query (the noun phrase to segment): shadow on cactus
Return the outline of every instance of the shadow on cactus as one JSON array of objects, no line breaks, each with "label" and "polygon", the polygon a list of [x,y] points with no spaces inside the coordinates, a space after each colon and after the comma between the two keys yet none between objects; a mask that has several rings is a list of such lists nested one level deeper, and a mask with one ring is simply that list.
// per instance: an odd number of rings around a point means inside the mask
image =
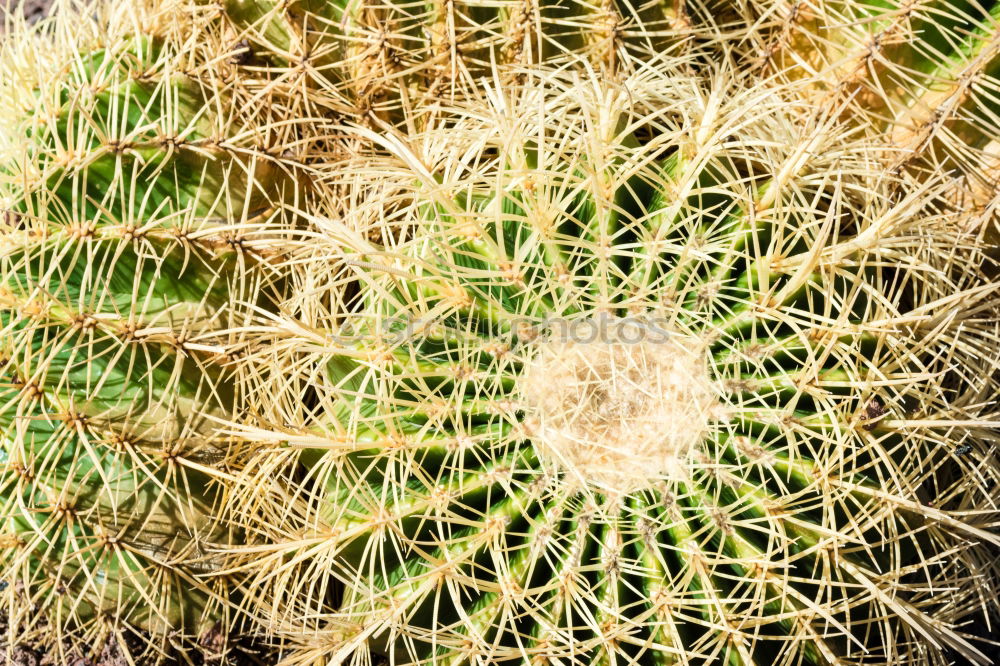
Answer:
[{"label": "shadow on cactus", "polygon": [[226,440],[217,434],[218,420],[233,418],[235,396],[224,366],[226,338],[219,331],[240,321],[232,301],[256,290],[252,260],[234,240],[274,213],[269,201],[282,179],[250,150],[226,141],[238,131],[208,103],[218,91],[179,67],[177,48],[156,37],[121,36],[108,26],[107,48],[82,48],[90,22],[80,19],[80,34],[64,43],[55,38],[73,19],[68,12],[52,22],[52,34],[6,46],[22,68],[5,72],[5,142],[0,187],[5,212],[0,232],[0,430],[3,467],[0,495],[2,599],[14,642],[38,643],[62,651],[67,638],[76,654],[84,657],[135,630],[147,638],[145,659],[156,662],[174,647],[203,636],[217,623],[230,624],[225,580],[201,578],[220,566],[213,547],[230,542],[229,530],[211,517],[219,496],[207,471],[225,454]]},{"label": "shadow on cactus", "polygon": [[694,80],[680,61],[664,58],[611,83],[578,71],[531,70],[520,90],[482,89],[479,98],[443,112],[438,125],[408,136],[344,127],[380,149],[330,168],[328,180],[353,194],[337,217],[313,216],[314,240],[289,266],[308,296],[296,296],[281,316],[262,316],[252,356],[259,422],[247,435],[262,442],[245,469],[237,518],[260,543],[242,552],[247,607],[293,650],[288,663],[367,663],[379,654],[394,663],[931,664],[953,649],[974,663],[989,663],[965,627],[996,608],[990,560],[997,544],[995,458],[996,286],[983,277],[976,238],[958,232],[933,183],[903,186],[856,131],[771,87],[749,86],[734,73]]}]

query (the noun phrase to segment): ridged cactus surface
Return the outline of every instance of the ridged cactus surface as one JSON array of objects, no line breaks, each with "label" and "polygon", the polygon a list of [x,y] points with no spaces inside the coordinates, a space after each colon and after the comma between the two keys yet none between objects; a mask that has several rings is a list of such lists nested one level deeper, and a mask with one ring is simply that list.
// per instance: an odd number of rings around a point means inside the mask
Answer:
[{"label": "ridged cactus surface", "polygon": [[331,168],[328,178],[355,194],[340,216],[312,218],[318,240],[299,257],[301,289],[324,297],[288,301],[301,314],[262,318],[257,392],[277,397],[253,435],[264,442],[243,477],[254,501],[237,507],[239,518],[262,542],[246,550],[242,567],[257,574],[245,586],[266,625],[300,649],[293,661],[424,663],[936,664],[948,650],[980,665],[990,662],[957,624],[980,604],[986,554],[1000,542],[988,519],[962,512],[989,506],[997,479],[988,432],[997,367],[995,289],[980,273],[981,253],[939,201],[885,171],[879,149],[858,140],[852,127],[775,86],[744,84],[733,70],[706,81],[691,76],[684,60],[665,57],[616,84],[578,73],[541,72],[514,91],[489,89],[481,101],[462,103],[419,136],[355,130],[379,148]]},{"label": "ridged cactus surface", "polygon": [[997,130],[1000,120],[1000,6],[994,2],[967,2],[955,0],[907,0],[903,2],[857,2],[851,0],[819,3],[748,2],[744,10],[754,21],[745,39],[747,62],[762,75],[797,80],[802,94],[815,103],[837,111],[852,122],[868,127],[885,147],[883,158],[892,168],[908,168],[924,179],[939,177],[941,171],[952,174],[957,184],[950,189],[950,203],[970,214],[969,226],[989,222],[995,235],[997,219],[995,197],[1000,171],[1000,145]]},{"label": "ridged cactus surface", "polygon": [[732,7],[711,8],[684,2],[651,2],[634,5],[613,0],[556,2],[528,0],[399,2],[309,0],[290,2],[267,0],[227,0],[221,3],[201,3],[205,12],[217,11],[234,46],[234,59],[251,77],[263,79],[270,94],[276,92],[305,113],[356,119],[375,124],[415,122],[423,108],[441,99],[463,95],[470,80],[496,77],[513,85],[526,69],[543,62],[571,63],[582,57],[611,77],[632,54],[688,51],[693,43],[717,38],[719,30],[717,12],[724,16],[736,16]]},{"label": "ridged cactus surface", "polygon": [[4,211],[0,237],[0,432],[2,455],[0,578],[5,582],[3,609],[16,639],[74,637],[85,653],[132,630],[142,632],[151,655],[203,635],[228,617],[225,583],[197,576],[220,567],[212,547],[229,543],[229,529],[212,515],[217,496],[207,470],[225,454],[225,439],[216,434],[219,421],[233,418],[235,406],[223,331],[239,321],[237,302],[253,298],[255,273],[235,241],[259,218],[274,214],[269,201],[280,181],[272,169],[230,138],[238,131],[213,106],[211,87],[181,69],[176,45],[134,32],[102,46],[68,47],[59,54],[20,52],[33,67],[4,73],[6,141],[0,180]]}]

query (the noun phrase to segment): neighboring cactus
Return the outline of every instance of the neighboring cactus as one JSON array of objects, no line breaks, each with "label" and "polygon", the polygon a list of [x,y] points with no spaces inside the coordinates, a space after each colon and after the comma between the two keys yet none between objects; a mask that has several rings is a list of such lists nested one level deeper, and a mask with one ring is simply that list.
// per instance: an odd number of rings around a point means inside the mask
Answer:
[{"label": "neighboring cactus", "polygon": [[[220,89],[191,69],[192,53],[151,34],[136,34],[130,19],[99,23],[63,8],[38,36],[19,32],[7,44],[0,84],[5,100],[0,186],[0,438],[2,455],[0,580],[11,645],[35,642],[61,651],[67,638],[79,657],[101,649],[107,640],[124,641],[129,630],[143,632],[151,660],[175,645],[202,637],[218,622],[229,628],[226,581],[199,575],[219,569],[212,547],[229,543],[229,530],[212,516],[218,498],[209,471],[225,454],[227,441],[215,431],[235,414],[233,386],[223,367],[228,358],[224,329],[240,325],[240,300],[252,301],[258,287],[252,234],[278,213],[269,200],[287,180],[255,151],[233,118],[220,117]],[[100,26],[105,47],[86,34]]]},{"label": "neighboring cactus", "polygon": [[951,123],[968,126],[951,130],[969,136],[995,133],[997,123],[988,121],[998,106],[990,90],[995,88],[1000,64],[1000,5],[952,0],[928,0],[866,4],[848,0],[841,0],[816,7],[804,4],[759,3],[759,20],[752,35],[760,58],[753,64],[765,71],[810,80],[818,98],[857,98],[852,110],[866,109],[866,120],[889,128],[900,151],[919,151],[930,134]]},{"label": "neighboring cactus", "polygon": [[620,59],[631,53],[647,54],[689,49],[694,42],[718,38],[715,16],[698,3],[676,2],[632,4],[615,0],[557,2],[528,0],[399,2],[319,0],[222,0],[219,10],[230,27],[235,57],[251,74],[268,73],[268,90],[283,89],[307,106],[350,118],[405,122],[425,102],[431,106],[441,97],[452,97],[464,90],[469,80],[500,75],[507,83],[521,75],[524,68],[540,61],[569,62],[582,55],[607,74],[612,76]]},{"label": "neighboring cactus", "polygon": [[885,161],[893,168],[906,167],[923,178],[945,171],[953,174],[957,183],[949,193],[950,204],[974,215],[967,224],[1000,223],[996,193],[1000,174],[1000,4],[993,2],[966,2],[962,0],[906,0],[870,3],[847,0],[820,3],[751,1],[747,13],[753,19],[748,41],[753,46],[746,61],[763,75],[803,81],[797,91],[815,103],[839,109],[846,118],[875,130],[875,140],[885,143]]},{"label": "neighboring cactus", "polygon": [[[997,609],[991,567],[999,474],[992,432],[1000,357],[995,285],[980,273],[981,248],[944,209],[935,181],[919,186],[895,176],[851,126],[774,85],[751,85],[722,60],[712,78],[695,78],[686,59],[648,57],[617,81],[538,67],[509,92],[494,89],[440,113],[438,124],[411,135],[339,127],[376,150],[327,166],[326,183],[342,189],[334,214],[314,213],[309,238],[286,268],[299,290],[277,314],[260,318],[248,371],[258,424],[246,428],[255,444],[240,480],[246,500],[230,507],[256,543],[240,553],[247,607],[290,648],[289,663],[369,664],[380,654],[392,663],[699,664],[939,664],[949,649],[978,664],[990,663],[962,626]],[[572,326],[591,343],[564,336]]]}]

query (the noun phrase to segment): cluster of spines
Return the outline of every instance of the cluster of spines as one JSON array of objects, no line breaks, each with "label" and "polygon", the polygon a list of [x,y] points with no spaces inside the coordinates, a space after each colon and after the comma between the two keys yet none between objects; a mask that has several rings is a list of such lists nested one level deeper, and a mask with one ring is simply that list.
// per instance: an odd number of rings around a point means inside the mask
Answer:
[{"label": "cluster of spines", "polygon": [[479,79],[499,79],[506,85],[517,85],[524,70],[543,62],[569,64],[581,56],[607,76],[615,76],[621,62],[639,54],[650,55],[666,51],[682,53],[720,37],[714,9],[687,2],[644,3],[637,5],[616,1],[562,3],[531,0],[501,0],[497,2],[337,2],[318,0],[287,2],[232,0],[215,5],[204,4],[205,15],[219,18],[218,30],[232,45],[244,77],[302,115],[382,126],[413,127],[441,99],[457,99],[469,93]]}]

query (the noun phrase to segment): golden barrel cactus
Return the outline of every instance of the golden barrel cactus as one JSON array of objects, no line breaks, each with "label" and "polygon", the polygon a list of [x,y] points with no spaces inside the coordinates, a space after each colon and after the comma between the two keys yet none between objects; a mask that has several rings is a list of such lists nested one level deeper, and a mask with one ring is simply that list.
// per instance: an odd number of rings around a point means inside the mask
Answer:
[{"label": "golden barrel cactus", "polygon": [[885,167],[881,150],[847,121],[803,99],[796,86],[763,82],[723,60],[705,77],[691,71],[689,56],[638,59],[614,81],[580,61],[578,69],[537,67],[514,88],[481,84],[481,96],[441,107],[438,123],[416,133],[338,127],[370,148],[328,166],[324,182],[343,194],[335,209],[308,215],[310,240],[288,265],[300,290],[253,328],[252,393],[262,396],[244,434],[250,445],[235,519],[256,542],[235,553],[248,598],[262,625],[290,645],[289,663],[395,663],[932,664],[957,653],[975,664],[990,661],[965,624],[995,611],[993,558],[998,473],[992,431],[998,362],[996,285],[983,274],[983,243],[962,227],[933,182],[918,184]]}]

